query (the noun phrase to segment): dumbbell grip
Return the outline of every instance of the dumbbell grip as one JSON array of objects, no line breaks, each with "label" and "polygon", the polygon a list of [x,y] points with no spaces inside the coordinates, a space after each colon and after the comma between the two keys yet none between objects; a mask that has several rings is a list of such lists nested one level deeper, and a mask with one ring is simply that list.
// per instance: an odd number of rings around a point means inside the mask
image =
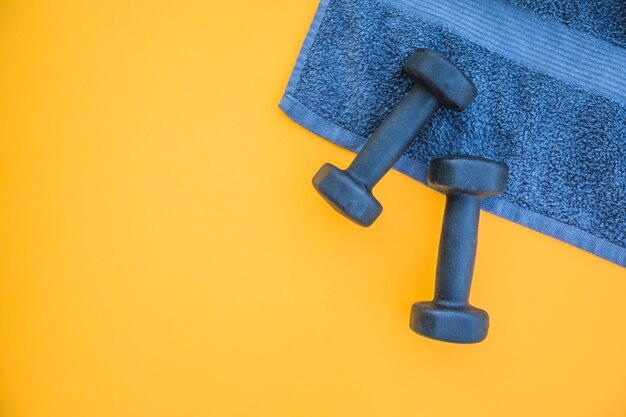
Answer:
[{"label": "dumbbell grip", "polygon": [[415,85],[384,120],[370,137],[349,167],[348,172],[370,190],[393,166],[407,149],[418,133],[432,116],[440,104],[438,100],[424,88]]},{"label": "dumbbell grip", "polygon": [[440,241],[436,275],[435,302],[450,305],[460,304],[464,305],[468,302],[475,261],[480,210],[480,197],[466,194],[449,194],[447,199]]}]

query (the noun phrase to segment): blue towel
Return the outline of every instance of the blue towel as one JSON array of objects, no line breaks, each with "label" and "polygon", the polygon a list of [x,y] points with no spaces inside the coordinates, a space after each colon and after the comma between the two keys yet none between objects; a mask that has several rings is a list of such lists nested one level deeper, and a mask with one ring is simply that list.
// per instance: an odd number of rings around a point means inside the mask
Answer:
[{"label": "blue towel", "polygon": [[479,92],[475,102],[462,114],[441,108],[394,168],[425,183],[427,163],[434,157],[447,154],[467,154],[478,155],[505,162],[510,168],[508,187],[503,195],[483,201],[485,210],[564,241],[626,267],[626,8],[624,0],[428,0],[322,0],[280,106],[293,120],[329,140],[357,152],[374,129],[410,88],[411,82],[402,72],[403,63],[416,48],[434,48],[459,66],[475,83]]}]

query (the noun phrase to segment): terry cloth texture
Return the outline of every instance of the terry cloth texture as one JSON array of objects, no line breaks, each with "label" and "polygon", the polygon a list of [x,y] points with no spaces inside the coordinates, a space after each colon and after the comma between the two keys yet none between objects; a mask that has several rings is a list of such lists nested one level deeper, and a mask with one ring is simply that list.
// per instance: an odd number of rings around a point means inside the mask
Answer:
[{"label": "terry cloth texture", "polygon": [[507,162],[510,172],[507,190],[501,196],[483,201],[485,210],[564,241],[626,267],[626,7],[623,0],[468,0],[322,0],[280,106],[292,119],[324,138],[357,152],[368,137],[412,85],[402,71],[405,60],[417,48],[431,48],[448,57],[472,79],[480,93],[466,112],[457,113],[441,108],[394,168],[425,184],[428,160],[445,154],[470,154]]}]

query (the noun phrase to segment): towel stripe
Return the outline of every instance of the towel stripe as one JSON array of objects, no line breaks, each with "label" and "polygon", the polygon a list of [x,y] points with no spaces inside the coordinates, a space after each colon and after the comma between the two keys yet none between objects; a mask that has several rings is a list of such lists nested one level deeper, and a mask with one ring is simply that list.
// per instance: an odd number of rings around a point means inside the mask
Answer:
[{"label": "towel stripe", "polygon": [[603,96],[622,104],[626,104],[626,50],[603,40],[568,27],[563,24],[546,20],[495,0],[384,0],[387,4],[414,14],[419,18],[444,26],[450,31],[509,59],[532,69],[563,81],[589,92]]}]

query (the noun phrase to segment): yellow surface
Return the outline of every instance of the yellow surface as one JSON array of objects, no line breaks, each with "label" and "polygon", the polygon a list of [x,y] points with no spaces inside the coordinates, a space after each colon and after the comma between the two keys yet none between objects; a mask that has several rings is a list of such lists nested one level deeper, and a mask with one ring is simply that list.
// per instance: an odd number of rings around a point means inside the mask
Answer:
[{"label": "yellow surface", "polygon": [[444,198],[398,173],[390,173],[375,191],[386,211],[371,229],[356,227],[331,210],[309,186],[312,175],[325,160],[345,167],[353,155],[309,133],[282,114],[277,105],[315,9],[316,0],[39,1],[6,0],[0,6],[0,415],[10,417],[367,416],[626,416],[626,270],[557,241],[491,215],[483,215],[472,302],[492,314],[490,334],[483,344],[468,346],[449,345],[417,337],[407,328],[410,305],[431,296]]}]

